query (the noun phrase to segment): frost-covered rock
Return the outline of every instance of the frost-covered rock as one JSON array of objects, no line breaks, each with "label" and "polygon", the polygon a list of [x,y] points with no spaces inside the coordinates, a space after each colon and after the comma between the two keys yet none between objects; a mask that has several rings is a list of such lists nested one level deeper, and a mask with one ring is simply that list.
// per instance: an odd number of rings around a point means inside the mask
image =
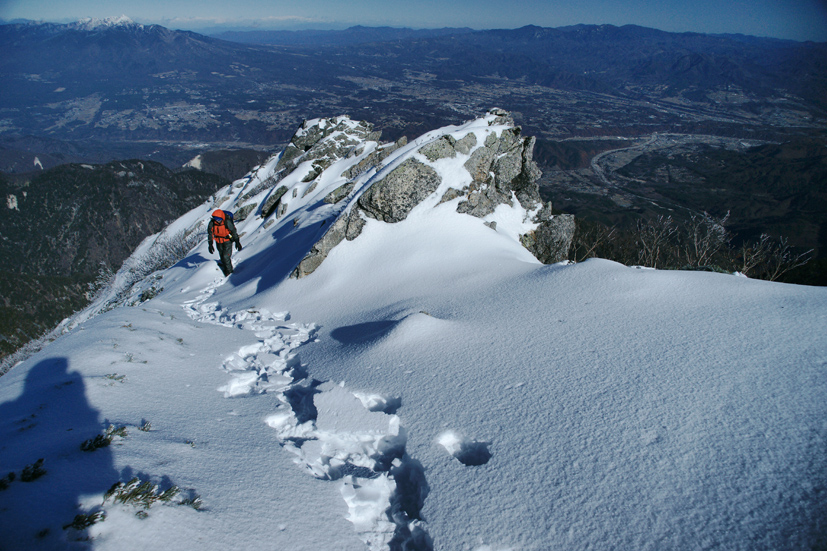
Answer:
[{"label": "frost-covered rock", "polygon": [[499,137],[490,134],[484,145],[473,152],[464,166],[472,176],[473,182],[468,188],[467,199],[458,206],[458,211],[478,217],[484,217],[490,214],[498,204],[510,204],[513,191],[522,206],[530,210],[534,208],[541,202],[536,182],[542,174],[533,159],[534,137],[521,138],[519,126],[502,131]]},{"label": "frost-covered rock", "polygon": [[[317,166],[323,167],[325,161],[329,161],[346,156],[351,149],[367,141],[377,141],[382,133],[373,131],[373,124],[363,121],[354,124],[346,115],[330,119],[315,119],[304,122],[284,151],[275,171],[290,170],[296,166],[298,161],[320,161]],[[325,139],[332,136],[332,139]]]}]

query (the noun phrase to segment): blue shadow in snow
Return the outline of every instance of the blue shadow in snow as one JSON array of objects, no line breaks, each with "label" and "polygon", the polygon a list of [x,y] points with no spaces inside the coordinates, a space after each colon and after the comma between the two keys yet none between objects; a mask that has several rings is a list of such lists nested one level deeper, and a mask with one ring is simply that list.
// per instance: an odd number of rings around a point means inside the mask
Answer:
[{"label": "blue shadow in snow", "polygon": [[368,344],[375,342],[381,339],[391,332],[402,320],[379,320],[381,321],[368,322],[347,326],[342,326],[331,331],[331,337],[335,340],[345,345]]},{"label": "blue shadow in snow", "polygon": [[[23,392],[17,399],[0,404],[0,463],[3,467],[3,478],[11,471],[16,474],[6,490],[0,491],[0,531],[3,549],[65,549],[68,541],[80,541],[87,537],[85,529],[63,528],[72,523],[77,514],[91,512],[77,508],[82,496],[103,494],[119,479],[118,473],[114,468],[111,450],[107,447],[88,452],[81,450],[81,443],[103,433],[99,413],[87,400],[84,381],[79,372],[68,371],[69,363],[63,356],[41,360],[27,374]],[[22,470],[43,458],[42,469],[46,472],[31,481],[23,481]]]},{"label": "blue shadow in snow", "polygon": [[[279,246],[269,247],[237,264],[234,258],[235,271],[229,277],[231,283],[238,286],[258,277],[257,293],[273,288],[289,277],[299,263],[330,228],[338,216],[338,212],[333,213],[322,221],[300,227],[294,227],[288,218],[278,221],[279,225],[271,237]],[[311,212],[323,206],[328,206],[321,200],[306,211]]]}]

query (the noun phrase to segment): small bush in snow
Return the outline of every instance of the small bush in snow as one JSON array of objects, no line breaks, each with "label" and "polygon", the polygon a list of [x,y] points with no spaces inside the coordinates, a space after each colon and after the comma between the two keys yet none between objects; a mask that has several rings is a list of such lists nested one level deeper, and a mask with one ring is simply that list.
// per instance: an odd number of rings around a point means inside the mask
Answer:
[{"label": "small bush in snow", "polygon": [[80,514],[76,515],[73,521],[62,528],[65,530],[71,528],[78,530],[83,530],[93,525],[98,522],[101,522],[106,519],[106,514],[102,511],[98,511],[90,514]]},{"label": "small bush in snow", "polygon": [[127,435],[126,427],[121,427],[117,428],[113,425],[109,425],[105,432],[96,436],[95,438],[84,441],[81,445],[81,450],[88,452],[94,451],[101,448],[108,447],[111,443],[114,436],[125,438]]},{"label": "small bush in snow", "polygon": [[138,425],[138,430],[145,432],[149,432],[151,429],[151,424],[148,420],[142,419],[141,425],[139,427]]},{"label": "small bush in snow", "polygon": [[114,503],[121,503],[135,506],[147,509],[158,501],[166,503],[170,502],[180,491],[178,487],[173,485],[158,495],[158,486],[148,481],[141,481],[139,477],[135,477],[127,483],[117,482],[108,490],[104,496],[104,503],[111,498]]},{"label": "small bush in snow", "polygon": [[45,459],[41,458],[34,463],[26,466],[23,470],[21,474],[21,480],[24,482],[30,482],[46,474],[46,470],[42,468],[44,460]]},{"label": "small bush in snow", "polygon": [[204,505],[199,495],[195,495],[191,498],[187,498],[180,501],[179,505],[189,506],[196,510],[201,510],[199,509]]},{"label": "small bush in snow", "polygon": [[10,483],[16,478],[16,474],[14,472],[10,472],[10,473],[1,479],[0,480],[0,491],[5,490],[9,487]]},{"label": "small bush in snow", "polygon": [[148,289],[144,290],[139,297],[139,302],[145,302],[152,299],[165,289],[162,287],[158,288],[158,287],[153,286]]},{"label": "small bush in snow", "polygon": [[101,448],[109,446],[111,442],[111,438],[104,435],[97,435],[94,439],[90,439],[85,441],[81,444],[81,450],[88,452],[94,451]]}]

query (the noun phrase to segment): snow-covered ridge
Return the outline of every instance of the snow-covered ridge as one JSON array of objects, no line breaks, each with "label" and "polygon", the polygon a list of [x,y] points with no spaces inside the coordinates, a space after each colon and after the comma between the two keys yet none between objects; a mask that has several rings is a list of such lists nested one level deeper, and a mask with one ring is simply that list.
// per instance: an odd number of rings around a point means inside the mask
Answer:
[{"label": "snow-covered ridge", "polygon": [[136,23],[132,19],[125,15],[103,19],[91,18],[85,18],[73,23],[68,24],[67,27],[75,30],[90,31],[99,30],[117,27],[132,28],[142,29],[143,25]]},{"label": "snow-covered ridge", "polygon": [[[532,160],[533,138],[523,137],[508,113],[494,108],[484,116],[461,125],[431,131],[410,142],[380,143],[380,136],[367,121],[355,121],[346,116],[304,121],[284,151],[278,153],[240,179],[217,192],[213,199],[178,220],[161,233],[146,239],[121,271],[128,271],[157,244],[173,235],[203,233],[209,212],[217,208],[233,211],[246,250],[253,251],[279,240],[279,258],[263,269],[274,282],[288,276],[303,277],[315,271],[335,246],[357,238],[368,221],[377,220],[393,223],[437,209],[449,209],[461,217],[470,216],[498,237],[524,246],[544,262],[564,261],[573,233],[573,216],[550,217],[551,205],[542,203],[535,181],[540,175]],[[123,300],[124,288],[118,286],[82,317],[113,304],[117,295]],[[155,283],[143,282],[137,285],[126,302],[131,302]]]}]

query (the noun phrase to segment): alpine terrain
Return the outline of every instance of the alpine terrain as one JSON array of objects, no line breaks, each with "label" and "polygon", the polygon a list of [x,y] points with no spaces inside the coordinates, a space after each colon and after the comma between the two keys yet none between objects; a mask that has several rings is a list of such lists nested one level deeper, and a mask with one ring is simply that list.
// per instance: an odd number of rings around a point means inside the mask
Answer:
[{"label": "alpine terrain", "polygon": [[[575,222],[570,215],[554,215],[539,196],[533,138],[525,136],[508,113],[494,108],[478,119],[428,132],[415,139],[384,143],[371,124],[341,117],[306,120],[283,150],[143,242],[89,308],[63,323],[50,343],[0,377],[0,530],[3,549],[206,549],[377,550],[724,549],[803,549],[826,545],[827,289],[752,280],[737,274],[652,270],[596,259],[576,264],[564,262]],[[233,211],[244,249],[234,254],[235,272],[225,279],[207,248],[205,226],[214,209]],[[139,270],[162,254],[171,236],[198,242],[171,267],[148,274]]]}]

